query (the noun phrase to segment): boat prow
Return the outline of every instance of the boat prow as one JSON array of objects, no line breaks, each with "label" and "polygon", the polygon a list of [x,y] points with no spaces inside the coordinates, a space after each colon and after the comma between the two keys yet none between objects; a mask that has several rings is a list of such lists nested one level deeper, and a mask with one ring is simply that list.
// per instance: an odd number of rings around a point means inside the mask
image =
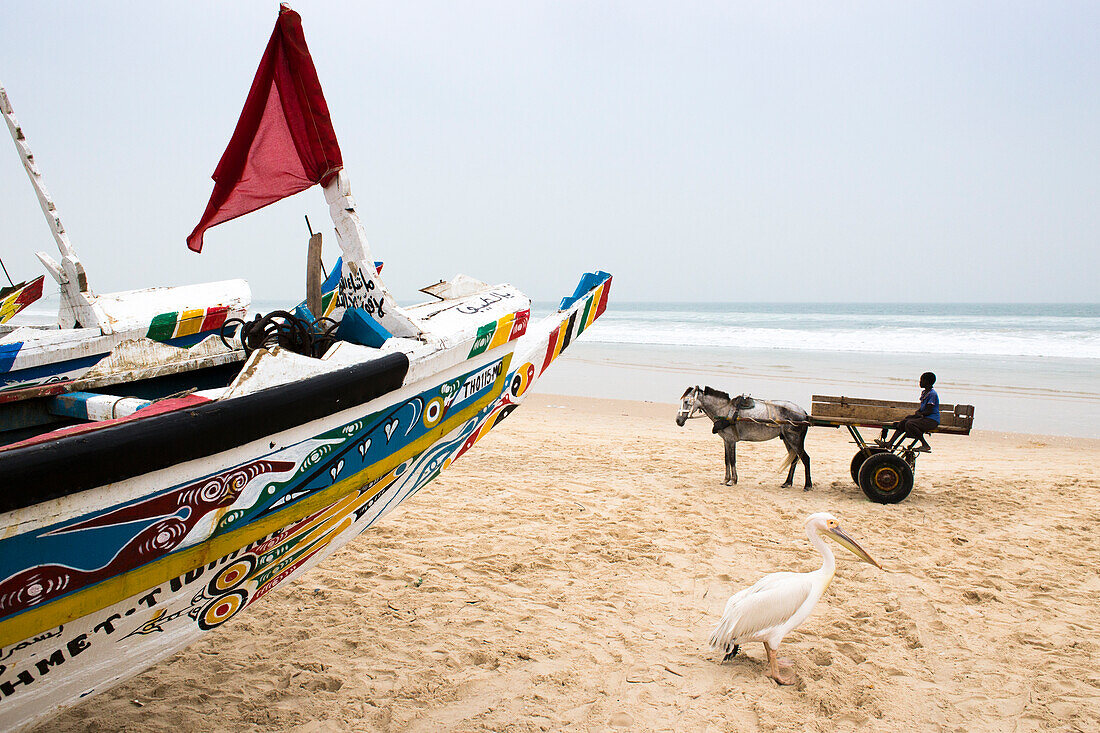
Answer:
[{"label": "boat prow", "polygon": [[[424,289],[433,300],[409,308],[396,305],[366,244],[345,171],[332,165],[333,136],[320,135],[325,160],[313,167],[330,207],[343,257],[326,279],[312,258],[306,302],[248,320],[250,292],[243,280],[95,296],[67,239],[4,94],[3,111],[61,250],[62,262],[40,256],[62,287],[62,303],[56,328],[17,328],[0,336],[0,623],[0,730],[21,730],[144,669],[232,619],[372,525],[446,469],[519,405],[545,371],[606,310],[612,276],[589,272],[552,315],[532,323],[530,299],[515,287],[459,276]],[[217,186],[197,235],[234,207],[233,167],[223,155]],[[297,15],[284,6],[268,51],[289,37],[302,74],[312,69]],[[249,96],[264,91],[264,61]],[[233,136],[247,155],[256,151],[238,140],[246,114]],[[315,89],[308,112],[321,122]]]}]

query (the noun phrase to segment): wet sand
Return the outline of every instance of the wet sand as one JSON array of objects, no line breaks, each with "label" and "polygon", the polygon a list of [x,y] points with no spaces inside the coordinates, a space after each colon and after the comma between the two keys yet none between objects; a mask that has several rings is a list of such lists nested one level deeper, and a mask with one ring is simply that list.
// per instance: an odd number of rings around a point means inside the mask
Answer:
[{"label": "wet sand", "polygon": [[[1100,729],[1100,441],[986,432],[967,437],[932,436],[933,454],[920,457],[915,492],[899,506],[868,503],[847,475],[853,450],[844,431],[814,428],[807,441],[816,489],[803,493],[801,466],[793,489],[780,488],[780,442],[738,445],[739,485],[722,486],[722,445],[699,420],[677,429],[672,405],[536,395],[431,485],[331,558],[204,640],[127,682],[40,726],[38,731],[449,731],[607,730],[820,731],[850,730],[1011,731]],[[755,644],[724,665],[705,642],[728,596],[769,571],[815,569],[821,562],[801,530],[808,513],[829,510],[888,570],[880,571],[839,550],[837,577],[814,613],[782,646],[800,681],[783,689],[764,676],[763,647]]]}]

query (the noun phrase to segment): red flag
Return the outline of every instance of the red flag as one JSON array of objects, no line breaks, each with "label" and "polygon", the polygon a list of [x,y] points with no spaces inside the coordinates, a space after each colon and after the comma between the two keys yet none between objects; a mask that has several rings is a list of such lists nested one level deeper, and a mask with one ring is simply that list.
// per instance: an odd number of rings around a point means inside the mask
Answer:
[{"label": "red flag", "polygon": [[188,247],[196,252],[201,252],[204,232],[210,227],[256,210],[319,183],[326,184],[342,167],[342,158],[315,68],[304,38],[300,15],[282,4],[273,33],[267,46],[233,135],[213,175],[215,187],[201,220],[187,239]]}]

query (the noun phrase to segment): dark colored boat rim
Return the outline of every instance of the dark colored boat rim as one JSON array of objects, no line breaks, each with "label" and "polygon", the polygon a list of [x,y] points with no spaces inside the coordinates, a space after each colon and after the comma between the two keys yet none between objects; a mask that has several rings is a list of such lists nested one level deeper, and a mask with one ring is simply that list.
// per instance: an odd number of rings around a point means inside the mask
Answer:
[{"label": "dark colored boat rim", "polygon": [[0,512],[10,511],[102,486],[214,454],[317,420],[372,400],[400,387],[407,373],[410,361],[404,353],[392,353],[372,361],[224,401],[217,401],[108,426],[99,429],[0,452]]}]

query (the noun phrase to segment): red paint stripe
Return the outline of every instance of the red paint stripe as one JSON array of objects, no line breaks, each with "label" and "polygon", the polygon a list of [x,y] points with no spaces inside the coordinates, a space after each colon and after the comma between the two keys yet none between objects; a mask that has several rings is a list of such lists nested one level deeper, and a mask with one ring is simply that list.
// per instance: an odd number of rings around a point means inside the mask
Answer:
[{"label": "red paint stripe", "polygon": [[44,276],[39,276],[27,286],[18,295],[15,302],[25,307],[38,299],[42,296]]},{"label": "red paint stripe", "polygon": [[604,284],[603,289],[597,309],[593,321],[601,315],[602,315],[606,308],[608,296],[611,288],[611,277],[608,277]]},{"label": "red paint stripe", "polygon": [[204,319],[200,327],[200,331],[209,331],[221,328],[227,318],[229,309],[228,306],[215,306],[207,309]]},{"label": "red paint stripe", "polygon": [[193,407],[211,401],[207,398],[194,395],[184,397],[162,400],[128,416],[60,429],[37,436],[26,440],[0,447],[0,451],[4,451],[14,448],[55,440],[61,437],[89,432],[131,421],[138,420],[155,415]]},{"label": "red paint stripe", "polygon": [[474,433],[469,436],[460,450],[454,457],[451,462],[457,460],[475,445],[478,440],[484,426],[484,422]]},{"label": "red paint stripe", "polygon": [[315,554],[325,546],[313,550],[304,557],[296,561],[262,586],[248,601],[247,606],[261,599],[262,597],[282,583],[286,578],[297,570]]},{"label": "red paint stripe", "polygon": [[540,374],[545,371],[556,356],[556,348],[559,337],[561,326],[560,324],[550,335],[544,362],[540,371]]},{"label": "red paint stripe", "polygon": [[36,397],[50,396],[64,393],[73,390],[71,381],[65,380],[64,382],[44,385],[40,385],[0,392],[0,404]]},{"label": "red paint stripe", "polygon": [[508,340],[510,341],[522,336],[526,331],[530,316],[530,308],[516,313],[511,332]]}]

